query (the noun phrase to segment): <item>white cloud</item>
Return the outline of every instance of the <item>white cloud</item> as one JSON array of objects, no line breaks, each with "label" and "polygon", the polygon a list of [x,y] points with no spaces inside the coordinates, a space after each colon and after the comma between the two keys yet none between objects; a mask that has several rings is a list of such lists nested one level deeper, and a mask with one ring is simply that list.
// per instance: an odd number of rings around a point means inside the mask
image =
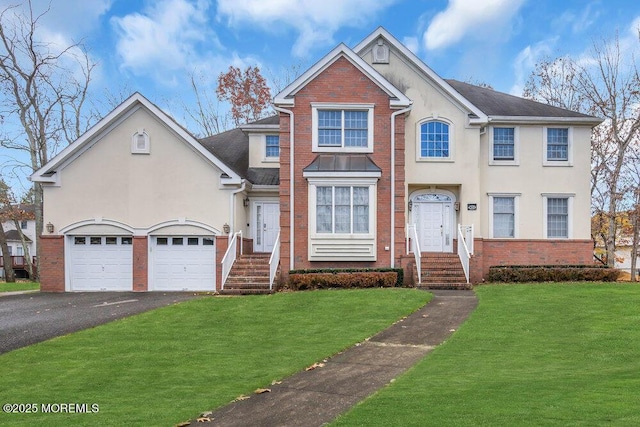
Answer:
[{"label": "white cloud", "polygon": [[207,11],[209,6],[209,1],[164,0],[154,4],[142,13],[134,13],[121,17],[113,17],[111,21],[118,37],[116,50],[121,59],[121,67],[130,70],[137,75],[153,75],[157,80],[170,83],[175,79],[173,72],[194,69],[194,65],[206,60],[199,48],[206,44],[208,49],[213,44],[219,46],[215,34],[209,28]]},{"label": "white cloud", "polygon": [[530,45],[521,50],[517,56],[513,64],[515,77],[515,81],[510,90],[510,93],[517,96],[521,96],[527,79],[535,67],[537,62],[546,56],[548,56],[552,53],[552,49],[557,41],[557,37],[539,42],[532,46]]},{"label": "white cloud", "polygon": [[419,42],[417,38],[415,37],[405,37],[402,42],[411,52],[417,55],[419,50]]},{"label": "white cloud", "polygon": [[344,26],[359,27],[367,24],[381,11],[399,0],[246,0],[240,2],[236,0],[218,0],[218,18],[228,20],[230,26],[239,26],[243,24],[256,24],[267,30],[275,32],[285,29],[293,29],[299,33],[293,47],[293,55],[300,57],[308,56],[310,49],[319,43],[323,47],[334,42],[333,36],[338,29]]},{"label": "white cloud", "polygon": [[449,0],[448,8],[437,14],[433,19],[423,36],[423,41],[426,48],[432,50],[449,46],[459,41],[469,33],[483,33],[487,31],[493,32],[496,27],[510,26],[512,18],[526,0]]}]

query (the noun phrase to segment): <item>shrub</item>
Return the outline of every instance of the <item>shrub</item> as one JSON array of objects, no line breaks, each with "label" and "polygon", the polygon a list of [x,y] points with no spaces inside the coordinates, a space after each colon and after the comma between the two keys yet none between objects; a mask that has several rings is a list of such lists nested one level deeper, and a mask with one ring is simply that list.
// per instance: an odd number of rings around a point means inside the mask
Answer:
[{"label": "shrub", "polygon": [[600,281],[609,282],[617,280],[619,273],[617,269],[609,268],[605,266],[587,265],[531,265],[521,266],[515,265],[513,266],[491,266],[489,269],[488,281],[493,282],[548,282],[577,281]]},{"label": "shrub", "polygon": [[402,278],[396,269],[384,269],[387,271],[373,270],[348,270],[292,270],[289,275],[289,288],[296,290],[320,289],[331,288],[361,288],[384,287],[392,287],[397,286],[402,283]]}]

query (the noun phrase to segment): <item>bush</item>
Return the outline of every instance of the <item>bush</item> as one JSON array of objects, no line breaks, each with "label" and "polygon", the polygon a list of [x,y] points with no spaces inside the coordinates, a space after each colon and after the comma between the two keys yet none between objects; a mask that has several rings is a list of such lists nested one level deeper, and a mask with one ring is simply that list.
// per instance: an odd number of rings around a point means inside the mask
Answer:
[{"label": "bush", "polygon": [[605,266],[587,265],[548,265],[544,266],[536,265],[520,266],[516,265],[514,266],[491,266],[489,269],[488,282],[543,282],[582,281],[598,281],[609,282],[616,281],[619,275],[619,270]]},{"label": "bush", "polygon": [[403,279],[401,273],[402,269],[371,269],[367,270],[359,269],[351,269],[335,270],[326,269],[322,270],[291,270],[289,276],[289,288],[296,290],[320,289],[331,288],[359,288],[388,287],[401,286]]}]

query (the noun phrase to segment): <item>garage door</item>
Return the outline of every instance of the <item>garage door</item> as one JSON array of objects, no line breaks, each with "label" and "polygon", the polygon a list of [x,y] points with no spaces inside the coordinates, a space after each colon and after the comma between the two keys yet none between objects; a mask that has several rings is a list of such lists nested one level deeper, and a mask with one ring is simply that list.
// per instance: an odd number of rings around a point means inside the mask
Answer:
[{"label": "garage door", "polygon": [[215,252],[214,237],[174,236],[167,237],[160,236],[152,238],[153,278],[152,289],[156,291],[215,291]]},{"label": "garage door", "polygon": [[132,237],[118,236],[70,236],[70,255],[67,260],[69,264],[70,290],[75,291],[132,291]]}]

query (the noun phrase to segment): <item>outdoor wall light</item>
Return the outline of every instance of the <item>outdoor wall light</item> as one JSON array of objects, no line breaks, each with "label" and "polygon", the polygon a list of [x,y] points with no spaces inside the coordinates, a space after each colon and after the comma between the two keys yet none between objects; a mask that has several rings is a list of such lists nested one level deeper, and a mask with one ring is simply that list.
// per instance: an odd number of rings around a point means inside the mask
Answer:
[{"label": "outdoor wall light", "polygon": [[50,232],[50,234],[54,232],[54,225],[50,222],[46,224],[46,229],[49,234]]},{"label": "outdoor wall light", "polygon": [[243,199],[243,206],[245,207],[249,207],[250,199],[247,197]]},{"label": "outdoor wall light", "polygon": [[411,211],[412,211],[413,203],[411,200],[408,203],[408,210]]},{"label": "outdoor wall light", "polygon": [[223,231],[225,234],[229,234],[230,232],[230,225],[227,223],[226,222],[223,226]]}]

